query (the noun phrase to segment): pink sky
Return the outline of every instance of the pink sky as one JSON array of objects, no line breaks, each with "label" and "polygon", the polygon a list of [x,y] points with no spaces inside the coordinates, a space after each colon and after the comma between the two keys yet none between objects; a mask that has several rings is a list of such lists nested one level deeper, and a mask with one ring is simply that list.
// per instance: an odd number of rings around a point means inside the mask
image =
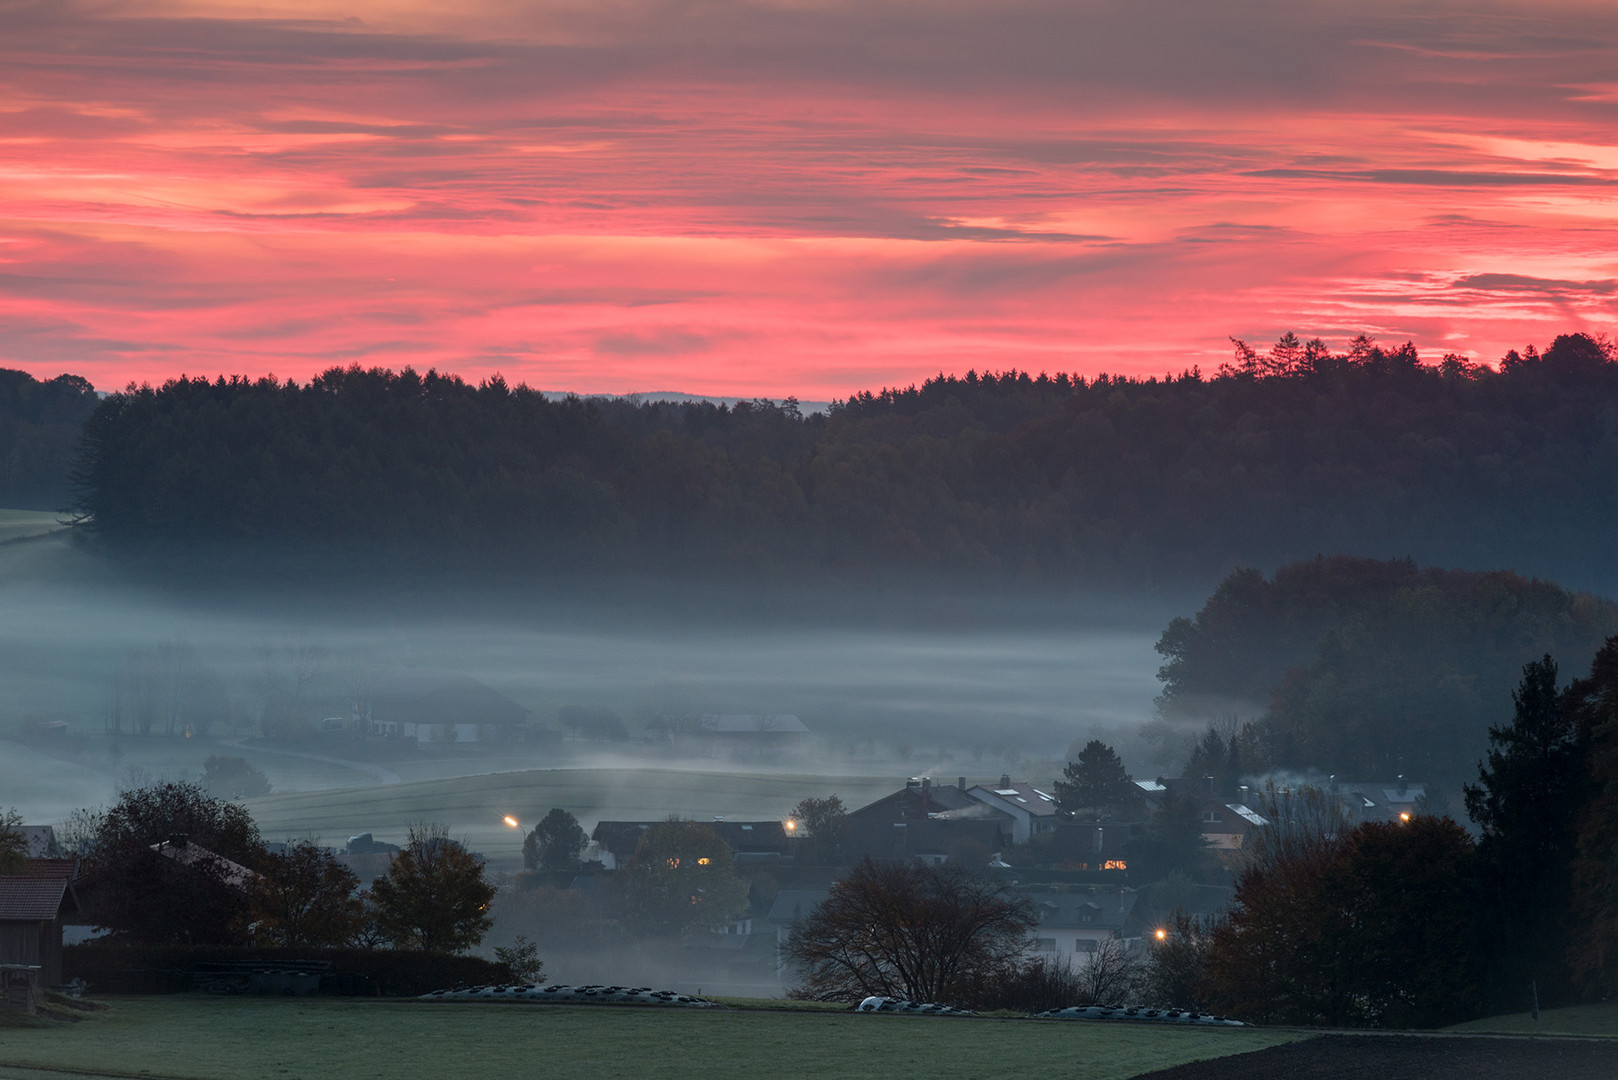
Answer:
[{"label": "pink sky", "polygon": [[308,376],[338,363],[431,368],[589,393],[659,390],[822,399],[972,368],[1156,374],[1228,359],[1230,334],[1266,343],[1288,328],[1342,348],[1354,333],[1487,360],[1563,331],[1611,329],[1618,274],[1618,5],[1085,0],[1015,3],[654,2],[273,3],[0,0],[0,363],[45,376],[75,371],[104,389],[186,373]]}]

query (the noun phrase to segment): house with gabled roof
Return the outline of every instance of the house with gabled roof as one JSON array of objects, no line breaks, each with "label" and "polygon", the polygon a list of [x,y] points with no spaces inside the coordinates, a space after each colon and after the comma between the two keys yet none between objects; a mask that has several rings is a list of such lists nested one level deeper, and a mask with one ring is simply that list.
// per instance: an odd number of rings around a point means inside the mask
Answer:
[{"label": "house with gabled roof", "polygon": [[1129,887],[1070,889],[1032,889],[1021,893],[1033,903],[1038,923],[1028,934],[1034,955],[1060,963],[1066,961],[1077,970],[1088,964],[1107,939],[1124,940],[1124,933],[1139,894]]},{"label": "house with gabled roof", "polygon": [[1011,842],[1014,823],[1010,815],[969,796],[964,777],[955,786],[934,784],[929,776],[907,780],[905,787],[846,814],[843,848],[846,857],[913,858],[935,865],[946,861],[952,852],[974,850],[981,854],[993,854]]},{"label": "house with gabled roof", "polygon": [[[733,859],[737,864],[765,862],[785,857],[789,854],[791,841],[781,820],[755,821],[731,821],[716,817],[713,821],[695,821],[713,830],[731,849]],[[609,870],[621,867],[634,855],[644,834],[663,821],[618,821],[604,820],[597,823],[590,836],[596,847],[595,857]]]},{"label": "house with gabled roof", "polygon": [[459,744],[498,743],[520,740],[527,735],[528,710],[501,692],[465,674],[409,671],[391,675],[354,704],[352,726],[358,735],[408,739],[423,747],[447,747]]},{"label": "house with gabled roof", "polygon": [[1058,810],[1055,796],[1025,781],[1013,782],[1009,775],[1002,775],[997,785],[977,785],[965,790],[968,797],[1002,812],[1012,819],[1012,843],[1024,843],[1034,836],[1054,833],[1058,819]]}]

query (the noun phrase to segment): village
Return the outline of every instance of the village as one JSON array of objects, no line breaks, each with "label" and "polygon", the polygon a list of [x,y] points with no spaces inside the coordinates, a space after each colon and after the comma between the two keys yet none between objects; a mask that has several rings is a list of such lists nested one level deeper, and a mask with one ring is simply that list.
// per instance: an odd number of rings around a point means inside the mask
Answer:
[{"label": "village", "polygon": [[[492,888],[491,925],[464,951],[491,956],[520,943],[552,972],[579,981],[659,980],[677,989],[785,997],[800,981],[789,956],[789,939],[852,868],[871,860],[965,869],[995,882],[1034,913],[1020,942],[1023,954],[1067,973],[1095,999],[1114,993],[1175,918],[1215,922],[1228,912],[1240,854],[1287,793],[1219,783],[1214,776],[1129,778],[1110,748],[1094,740],[1059,778],[911,776],[862,806],[845,807],[835,792],[781,791],[782,814],[760,821],[697,813],[631,820],[608,817],[580,822],[567,807],[552,807],[543,824],[507,816],[503,826],[525,832],[524,865],[503,867],[469,849]],[[89,981],[116,990],[150,989],[152,973],[106,966],[106,945],[139,937],[97,922],[98,894],[119,888],[46,824],[23,821],[12,826],[24,849],[0,880],[0,954],[10,999],[23,1006],[46,990]],[[520,740],[526,731],[519,706],[464,678],[356,703],[350,718],[325,725],[324,739],[403,741],[440,754],[481,741]],[[684,911],[651,914],[624,892],[630,873],[661,855],[654,839],[675,823],[711,847],[733,888],[724,910],[688,896]],[[794,751],[809,734],[796,715],[707,714],[672,732],[682,749],[699,758],[769,762]],[[1426,789],[1401,777],[1379,782],[1327,782],[1321,787],[1342,824],[1407,821],[1421,809]],[[151,838],[150,853],[171,868],[166,881],[204,878],[215,891],[256,896],[258,872],[184,835]],[[317,853],[350,877],[359,898],[388,876],[407,838],[356,831]],[[219,941],[244,950],[289,942],[268,923],[243,918]],[[211,955],[165,977],[174,988],[217,983],[219,960]],[[239,987],[291,986],[285,974],[265,975],[265,961],[244,959]],[[326,962],[324,986],[361,986]],[[285,858],[296,844],[264,842],[266,855]],[[385,944],[363,920],[353,937]],[[320,978],[294,980],[301,993],[321,989]],[[572,832],[542,836],[557,821]]]}]

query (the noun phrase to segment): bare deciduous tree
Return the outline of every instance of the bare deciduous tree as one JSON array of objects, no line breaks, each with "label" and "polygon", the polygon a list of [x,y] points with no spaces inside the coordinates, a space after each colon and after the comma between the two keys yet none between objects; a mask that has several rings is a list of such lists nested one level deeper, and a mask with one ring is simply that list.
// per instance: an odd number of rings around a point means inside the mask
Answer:
[{"label": "bare deciduous tree", "polygon": [[1099,1005],[1121,1005],[1141,992],[1144,973],[1144,965],[1140,956],[1127,948],[1120,939],[1108,938],[1099,941],[1095,952],[1091,953],[1088,962],[1076,969],[1076,977],[1079,990],[1091,1003]]},{"label": "bare deciduous tree", "polygon": [[1025,954],[1028,930],[1037,922],[1030,901],[1012,894],[1007,885],[952,864],[936,867],[908,861],[877,861],[867,858],[856,865],[848,877],[835,883],[827,899],[805,920],[794,927],[785,948],[786,957],[801,968],[805,977],[792,996],[817,1000],[853,1000],[870,995],[896,996],[915,1000],[945,1002],[968,991],[974,984],[1009,973]]}]

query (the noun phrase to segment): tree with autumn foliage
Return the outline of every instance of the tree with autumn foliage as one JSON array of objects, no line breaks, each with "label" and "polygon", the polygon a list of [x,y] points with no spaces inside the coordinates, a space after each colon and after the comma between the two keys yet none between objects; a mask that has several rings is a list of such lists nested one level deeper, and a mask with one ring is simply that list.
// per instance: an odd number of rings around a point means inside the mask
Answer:
[{"label": "tree with autumn foliage", "polygon": [[1278,820],[1273,834],[1257,833],[1257,848],[1236,881],[1235,906],[1228,921],[1214,930],[1208,942],[1205,977],[1209,995],[1226,1012],[1257,1022],[1404,1028],[1441,1026],[1479,1015],[1481,999],[1476,851],[1465,831],[1450,818],[1418,816],[1406,822],[1366,822],[1346,832]]},{"label": "tree with autumn foliage", "polygon": [[290,947],[313,946],[343,946],[355,938],[363,926],[365,915],[363,901],[358,897],[359,878],[326,848],[305,839],[288,845],[284,851],[268,853],[249,891],[256,936],[263,943]]},{"label": "tree with autumn foliage", "polygon": [[485,880],[482,860],[451,838],[442,826],[420,825],[410,828],[407,842],[394,858],[386,875],[377,879],[370,888],[378,930],[397,947],[456,954],[479,944],[492,923],[486,911],[497,890]]}]

